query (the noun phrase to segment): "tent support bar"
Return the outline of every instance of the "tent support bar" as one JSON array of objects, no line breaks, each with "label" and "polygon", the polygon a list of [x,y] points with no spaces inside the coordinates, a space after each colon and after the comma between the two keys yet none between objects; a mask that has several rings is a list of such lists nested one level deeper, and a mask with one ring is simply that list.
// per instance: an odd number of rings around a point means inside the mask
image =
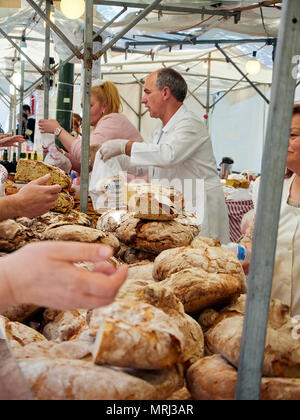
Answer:
[{"label": "tent support bar", "polygon": [[262,161],[262,171],[256,216],[256,220],[249,275],[246,308],[240,354],[236,395],[236,400],[258,400],[260,396],[260,390],[265,347],[274,264],[284,176],[286,166],[286,162],[297,77],[297,64],[292,60],[299,53],[300,35],[300,0],[284,0],[280,25],[277,51],[275,59],[271,98],[264,151]]},{"label": "tent support bar", "polygon": [[[50,78],[50,74],[49,70],[50,64],[50,28],[47,24],[45,30],[45,60],[44,64],[45,68],[44,77],[44,119],[48,119],[49,117],[49,100]],[[46,15],[49,20],[50,17],[51,6],[51,2],[50,0],[46,0]]]},{"label": "tent support bar", "polygon": [[209,107],[212,108],[219,102],[229,93],[239,84],[241,83],[244,78],[243,76],[239,81],[238,81],[229,89],[219,98]]},{"label": "tent support bar", "polygon": [[270,102],[265,96],[256,86],[247,76],[243,71],[239,69],[239,68],[233,61],[226,53],[217,43],[216,45],[217,49],[223,54],[227,61],[231,63],[236,70],[244,77],[247,81],[257,92],[265,101],[265,102],[269,104]]},{"label": "tent support bar", "polygon": [[200,40],[196,39],[190,40],[171,40],[162,42],[160,41],[138,41],[132,40],[126,42],[126,46],[145,46],[150,45],[148,46],[163,45],[169,46],[176,45],[195,45],[199,44],[203,45],[208,44],[238,44],[261,43],[272,43],[275,38],[259,38],[255,39],[245,39],[233,40],[229,39],[209,40]]},{"label": "tent support bar", "polygon": [[134,109],[126,100],[121,94],[120,96],[123,101],[134,113],[138,118],[139,115]]},{"label": "tent support bar", "polygon": [[[124,13],[127,9],[125,6],[121,11],[108,22],[93,36],[93,40],[94,40],[104,32],[112,23]],[[56,67],[56,65],[53,69],[53,70],[55,73],[59,71],[63,66],[71,61],[75,56],[75,54],[72,54],[64,61]],[[83,44],[77,49],[81,52],[84,47],[84,44]]]},{"label": "tent support bar", "polygon": [[146,16],[163,0],[154,0],[151,4],[146,7],[143,11],[139,13],[137,17],[131,22],[113,38],[96,53],[94,55],[94,60],[96,60],[99,58],[112,46],[120,39],[131,29]]},{"label": "tent support bar", "polygon": [[1,27],[0,28],[0,32],[11,44],[21,55],[25,57],[30,64],[41,74],[43,74],[43,72],[27,55],[11,38],[10,36],[5,33]]},{"label": "tent support bar", "polygon": [[80,196],[80,211],[86,213],[88,210],[88,200],[89,178],[89,160],[90,138],[90,114],[91,94],[92,76],[93,54],[93,0],[85,0],[85,19],[84,42],[83,65],[84,69],[83,88],[83,112],[82,119],[83,123],[82,128],[81,157],[81,173]]},{"label": "tent support bar", "polygon": [[49,20],[46,14],[45,14],[33,0],[26,0],[29,5],[37,12],[46,23],[61,39],[72,52],[80,59],[82,58],[82,54],[80,52],[77,47],[75,47],[56,25],[52,23],[50,19]]},{"label": "tent support bar", "polygon": [[2,70],[0,70],[0,72],[3,76],[9,83],[11,85],[18,91],[19,91],[19,90],[16,85],[12,82],[12,80],[8,78]]},{"label": "tent support bar", "polygon": [[[234,16],[233,17],[237,16],[241,12],[232,11],[212,10],[203,8],[197,8],[177,6],[170,6],[158,5],[153,8],[153,10],[164,11],[169,11],[185,13],[190,13],[208,15]],[[127,1],[123,1],[117,2],[118,1],[100,0],[94,0],[94,5],[120,6],[124,6],[134,8],[145,9],[149,4],[131,2]]]}]

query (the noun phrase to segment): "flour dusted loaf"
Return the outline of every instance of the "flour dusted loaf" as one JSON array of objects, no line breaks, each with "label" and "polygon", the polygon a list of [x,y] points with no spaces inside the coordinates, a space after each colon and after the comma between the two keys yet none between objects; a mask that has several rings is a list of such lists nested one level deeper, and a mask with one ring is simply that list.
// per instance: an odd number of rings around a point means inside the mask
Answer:
[{"label": "flour dusted loaf", "polygon": [[183,270],[188,269],[199,270],[199,274],[208,273],[226,274],[237,278],[239,281],[242,293],[246,293],[246,280],[244,272],[240,263],[231,251],[217,246],[211,246],[207,245],[203,241],[203,247],[196,248],[188,247],[183,247],[166,250],[156,257],[154,264],[153,277],[158,280],[163,280],[175,273],[179,273]]},{"label": "flour dusted loaf", "polygon": [[36,239],[34,233],[30,229],[26,228],[22,225],[13,220],[9,219],[0,223],[0,251],[11,252],[15,251],[23,246],[27,243],[34,241]]},{"label": "flour dusted loaf", "polygon": [[135,217],[148,220],[160,220],[162,221],[171,220],[178,216],[178,214],[183,212],[184,208],[184,199],[181,192],[171,187],[166,187],[159,185],[146,183],[142,184],[138,183],[123,184],[122,190],[123,200],[127,205],[128,209],[133,212]]},{"label": "flour dusted loaf", "polygon": [[156,390],[154,386],[139,378],[133,376],[121,371],[108,367],[94,365],[93,363],[82,360],[58,359],[52,359],[44,357],[38,357],[31,359],[18,359],[18,363],[32,391],[35,398],[39,400],[150,400],[159,398]]},{"label": "flour dusted loaf", "polygon": [[[289,307],[274,298],[270,305],[268,326],[267,330],[265,352],[263,368],[263,376],[272,377],[283,377],[300,378],[300,339],[293,334],[297,325],[289,315]],[[233,366],[238,367],[244,317],[242,311],[241,301],[237,305],[233,304],[221,311],[211,327],[205,334],[205,340],[208,350],[214,354],[220,354],[230,362]],[[246,302],[244,298],[242,302]]]},{"label": "flour dusted loaf", "polygon": [[75,210],[71,210],[63,214],[58,212],[50,211],[38,217],[34,218],[30,218],[24,217],[16,219],[17,222],[33,231],[35,235],[43,233],[48,227],[56,227],[66,225],[80,225],[89,227],[93,227],[92,224],[92,220],[84,213]]},{"label": "flour dusted loaf", "polygon": [[87,325],[87,318],[88,310],[73,310],[71,311],[63,311],[58,313],[55,318],[46,324],[43,329],[43,334],[48,340],[65,341],[71,339],[74,335],[78,333],[80,329]]},{"label": "flour dusted loaf", "polygon": [[197,312],[211,306],[218,307],[229,303],[239,297],[241,293],[241,287],[239,279],[229,274],[208,273],[195,268],[191,268],[185,269],[171,275],[159,283],[157,287],[167,287],[171,288],[177,297],[182,303],[186,312],[191,313]]},{"label": "flour dusted loaf", "polygon": [[[189,368],[186,374],[187,386],[193,398],[197,400],[234,400],[237,381],[237,370],[231,365],[220,355],[213,355],[199,360]],[[300,379],[290,378],[274,378],[262,377],[260,400],[300,400]]]},{"label": "flour dusted loaf", "polygon": [[7,339],[11,348],[16,349],[38,341],[46,341],[46,338],[44,336],[33,329],[21,323],[17,322],[13,322],[5,317],[0,315],[0,337],[3,339]]},{"label": "flour dusted loaf", "polygon": [[95,229],[84,226],[72,225],[64,225],[56,227],[50,226],[44,233],[42,237],[45,240],[72,241],[84,242],[91,243],[100,243],[111,246],[116,253],[119,248],[119,242],[117,238],[112,234]]},{"label": "flour dusted loaf", "polygon": [[169,221],[148,221],[140,219],[134,217],[133,213],[128,213],[120,216],[120,226],[114,231],[120,240],[120,241],[133,248],[156,254],[158,254],[166,249],[189,245],[192,240],[194,239],[195,233],[194,227],[180,223],[176,219]]},{"label": "flour dusted loaf", "polygon": [[107,308],[102,308],[93,311],[91,318],[90,325],[91,333],[97,333],[93,355],[93,359],[95,363],[110,364],[118,366],[129,367],[140,369],[157,369],[170,368],[175,364],[181,362],[181,357],[184,339],[183,335],[177,326],[173,324],[165,312],[148,304],[128,301],[123,301],[116,301]]},{"label": "flour dusted loaf", "polygon": [[130,247],[120,242],[120,246],[119,250],[116,255],[116,257],[120,259],[124,262],[131,265],[136,263],[143,262],[151,262],[155,260],[156,255],[152,253],[139,250]]},{"label": "flour dusted loaf", "polygon": [[52,185],[59,184],[63,189],[67,189],[71,187],[71,178],[64,173],[61,169],[43,162],[31,160],[19,159],[18,161],[15,178],[15,181],[29,182],[34,180],[47,174],[51,175],[50,179],[47,184]]},{"label": "flour dusted loaf", "polygon": [[[153,290],[152,285],[144,289],[151,288],[141,298],[142,302],[137,302],[122,300],[118,300],[108,307],[93,310],[90,323],[90,334],[96,337],[93,358],[96,363],[107,363],[119,366],[141,369],[157,369],[168,368],[177,363],[182,363],[187,366],[204,355],[204,338],[201,328],[197,322],[185,314],[179,301],[174,302],[172,294],[161,295]],[[148,300],[149,304],[142,301]]]}]

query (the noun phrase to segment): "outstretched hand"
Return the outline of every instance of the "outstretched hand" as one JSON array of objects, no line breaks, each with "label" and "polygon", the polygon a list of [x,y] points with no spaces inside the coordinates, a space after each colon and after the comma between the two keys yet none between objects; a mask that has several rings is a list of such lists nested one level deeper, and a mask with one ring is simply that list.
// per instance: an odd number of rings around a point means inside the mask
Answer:
[{"label": "outstretched hand", "polygon": [[[71,242],[41,242],[28,245],[0,260],[1,280],[6,288],[5,302],[3,302],[0,294],[0,307],[4,307],[7,303],[11,304],[28,303],[63,310],[68,310],[81,308],[90,309],[95,308],[112,303],[120,287],[127,278],[128,266],[122,265],[117,270],[107,263],[103,264],[112,254],[112,249],[106,245]],[[92,272],[77,266],[73,263],[87,261],[95,263],[97,268]]]},{"label": "outstretched hand", "polygon": [[25,140],[23,136],[19,135],[4,134],[0,134],[0,147],[16,147],[21,143],[25,142]]}]

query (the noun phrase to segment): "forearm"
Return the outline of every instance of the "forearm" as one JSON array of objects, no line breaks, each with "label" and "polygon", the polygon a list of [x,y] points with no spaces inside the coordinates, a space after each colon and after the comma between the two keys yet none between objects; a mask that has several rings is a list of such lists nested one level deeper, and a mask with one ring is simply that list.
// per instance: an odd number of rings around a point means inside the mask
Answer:
[{"label": "forearm", "polygon": [[0,198],[0,221],[3,221],[8,219],[12,219],[18,217],[20,217],[22,212],[21,206],[18,199],[17,194],[13,195],[7,196]]},{"label": "forearm", "polygon": [[74,137],[67,131],[63,128],[62,129],[58,137],[57,137],[58,139],[62,144],[68,152],[70,152],[72,144],[74,141]]},{"label": "forearm", "polygon": [[1,273],[0,282],[0,314],[2,313],[10,307],[16,304],[18,303],[14,300],[14,297],[11,289],[10,288],[8,278],[9,274],[11,276],[13,271],[13,267],[11,271],[9,268],[8,257],[3,257],[1,258],[0,259],[0,269]]}]

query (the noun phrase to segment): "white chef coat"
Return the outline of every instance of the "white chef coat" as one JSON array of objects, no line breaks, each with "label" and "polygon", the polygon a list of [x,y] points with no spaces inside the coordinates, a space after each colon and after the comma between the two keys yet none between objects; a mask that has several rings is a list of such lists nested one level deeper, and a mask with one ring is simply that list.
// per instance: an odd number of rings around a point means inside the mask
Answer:
[{"label": "white chef coat", "polygon": [[[290,312],[292,316],[300,315],[300,209],[292,206],[287,203],[290,195],[290,189],[295,176],[294,174],[292,177],[284,180],[278,232],[276,254],[275,259],[274,272],[271,297],[279,299],[290,307]],[[254,200],[255,206],[257,201],[259,186],[259,179],[255,184],[253,190]]]},{"label": "white chef coat", "polygon": [[[227,209],[223,192],[217,170],[216,161],[213,152],[210,138],[204,123],[183,104],[164,127],[161,120],[149,140],[144,143],[136,143],[132,145],[130,167],[150,167],[149,174],[152,182],[167,186],[171,185],[180,190],[179,182],[182,186],[181,190],[184,194],[186,210],[195,212],[201,224],[200,236],[219,238],[222,243],[229,243],[229,222]],[[184,181],[186,186],[184,189]]]}]

